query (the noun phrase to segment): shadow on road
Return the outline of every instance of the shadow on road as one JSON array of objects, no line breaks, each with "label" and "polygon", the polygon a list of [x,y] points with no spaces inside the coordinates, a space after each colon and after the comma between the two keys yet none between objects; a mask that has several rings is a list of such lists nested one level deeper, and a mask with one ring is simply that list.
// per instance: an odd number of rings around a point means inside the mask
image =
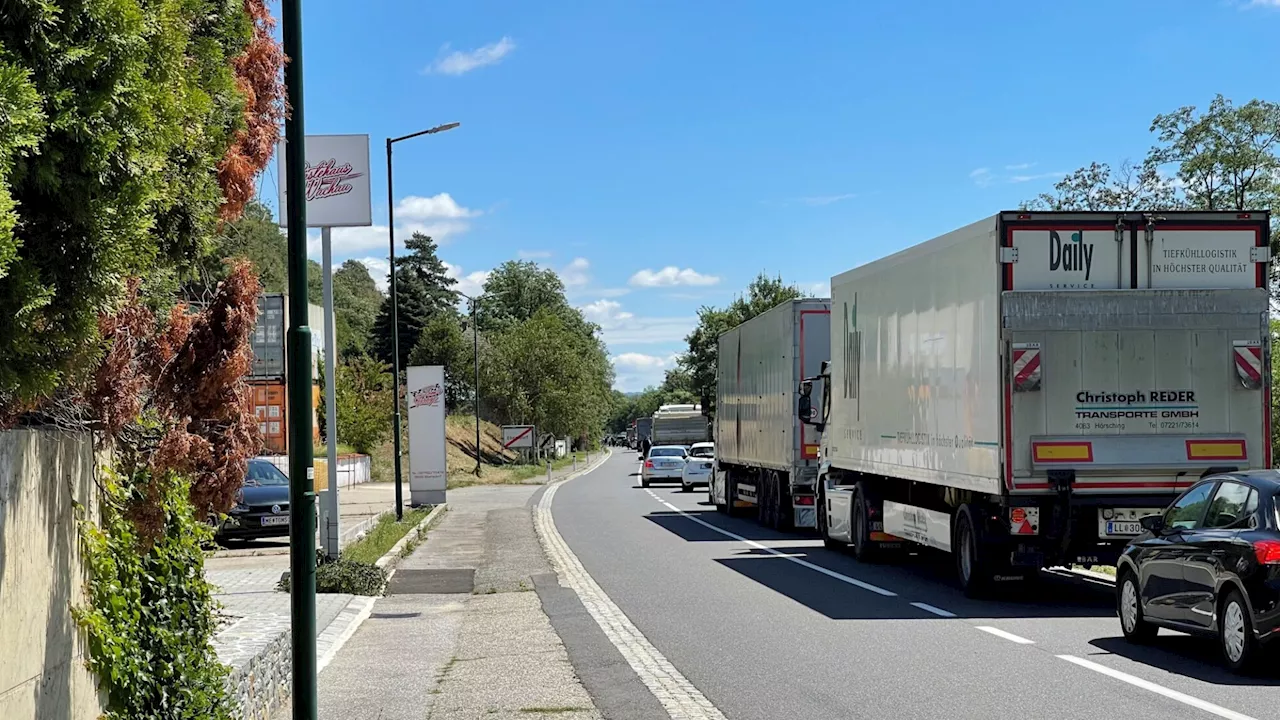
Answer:
[{"label": "shadow on road", "polygon": [[[964,618],[1114,618],[1114,588],[1065,573],[1042,573],[1031,581],[1013,581],[997,588],[989,600],[967,599],[956,586],[952,557],[929,550],[916,553],[902,553],[882,564],[860,563],[848,554],[824,548],[815,540],[769,530],[749,521],[728,518],[713,511],[694,511],[685,513],[655,512],[645,516],[648,520],[689,542],[733,542],[728,536],[689,519],[693,517],[752,541],[768,542],[770,550],[743,548],[732,557],[715,560],[748,578],[833,619],[871,619],[936,617],[909,605],[916,601],[935,605]],[[896,593],[897,597],[886,598],[778,556],[775,552]],[[878,608],[884,600],[892,601],[892,611]]]},{"label": "shadow on road", "polygon": [[1089,643],[1105,652],[1169,672],[1213,684],[1245,686],[1280,687],[1280,673],[1273,662],[1263,661],[1262,671],[1251,676],[1235,674],[1219,664],[1218,648],[1214,640],[1180,634],[1169,634],[1163,632],[1148,646],[1136,645],[1119,637],[1097,638]]}]

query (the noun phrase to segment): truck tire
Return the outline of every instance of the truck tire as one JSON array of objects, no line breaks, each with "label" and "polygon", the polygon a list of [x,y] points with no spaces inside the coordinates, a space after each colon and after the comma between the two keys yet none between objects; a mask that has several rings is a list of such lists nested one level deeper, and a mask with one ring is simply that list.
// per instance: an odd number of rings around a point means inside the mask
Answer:
[{"label": "truck tire", "polygon": [[989,592],[993,579],[992,564],[983,546],[980,526],[977,522],[977,513],[971,505],[963,504],[956,511],[953,525],[952,550],[955,556],[958,582],[966,597],[976,598],[984,596]]},{"label": "truck tire", "polygon": [[850,523],[853,555],[859,562],[868,563],[876,562],[880,556],[880,548],[870,537],[870,524],[867,511],[868,504],[863,486],[859,483],[851,510]]},{"label": "truck tire", "polygon": [[818,483],[815,501],[816,514],[815,527],[826,548],[839,551],[845,548],[844,544],[833,539],[828,535],[829,527],[827,513],[828,512],[826,494],[825,483],[821,478]]},{"label": "truck tire", "polygon": [[725,514],[731,518],[736,516],[737,486],[737,470],[726,470],[724,478],[725,488],[725,497],[726,503],[725,510]]},{"label": "truck tire", "polygon": [[770,529],[776,529],[776,522],[774,513],[775,499],[773,476],[771,470],[760,473],[757,479],[756,491],[758,512],[759,513],[758,522],[763,526]]},{"label": "truck tire", "polygon": [[775,490],[775,529],[784,532],[794,531],[795,519],[793,496],[789,478],[777,471],[773,473],[773,483]]}]

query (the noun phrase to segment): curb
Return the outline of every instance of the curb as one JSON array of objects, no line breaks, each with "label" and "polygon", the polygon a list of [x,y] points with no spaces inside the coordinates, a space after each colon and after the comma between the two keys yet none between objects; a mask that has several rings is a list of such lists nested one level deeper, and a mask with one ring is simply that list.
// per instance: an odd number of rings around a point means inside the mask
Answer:
[{"label": "curb", "polygon": [[596,458],[593,463],[562,477],[554,479],[550,482],[543,482],[542,485],[548,487],[572,480],[596,469],[605,462],[612,457],[612,449],[610,448]]},{"label": "curb", "polygon": [[448,502],[435,506],[432,510],[419,524],[409,531],[381,557],[375,562],[378,567],[388,570],[388,580],[394,574],[400,558],[400,554],[411,539],[435,524],[448,509]]},{"label": "curb", "polygon": [[394,512],[391,510],[385,510],[377,515],[367,518],[356,525],[348,529],[339,540],[341,546],[345,546],[358,541],[366,535],[373,526],[380,522],[383,517]]}]

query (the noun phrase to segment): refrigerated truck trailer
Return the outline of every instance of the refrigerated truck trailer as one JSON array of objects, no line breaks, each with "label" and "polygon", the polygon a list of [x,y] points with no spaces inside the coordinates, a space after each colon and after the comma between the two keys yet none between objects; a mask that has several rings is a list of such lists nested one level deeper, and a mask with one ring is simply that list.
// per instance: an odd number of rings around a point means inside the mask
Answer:
[{"label": "refrigerated truck trailer", "polygon": [[709,429],[707,420],[700,405],[693,404],[662,405],[652,417],[651,438],[652,445],[682,445],[687,447],[699,442],[709,441]]},{"label": "refrigerated truck trailer", "polygon": [[834,347],[829,365],[815,381],[803,383],[800,412],[823,430],[819,529],[828,544],[848,545],[863,560],[904,540],[953,553],[963,589],[975,593],[999,580],[1022,578],[1045,566],[1113,563],[1127,541],[1142,532],[1139,523],[1209,472],[1271,467],[1268,298],[1269,220],[1266,212],[1060,213],[1004,212],[832,278]]},{"label": "refrigerated truck trailer", "polygon": [[820,432],[796,419],[800,380],[818,372],[830,353],[830,299],[797,299],[781,304],[722,334],[718,339],[716,411],[714,429],[716,468],[709,483],[709,497],[719,510],[730,513],[755,511],[761,524],[773,528],[814,528],[816,524],[816,490],[819,460]]}]

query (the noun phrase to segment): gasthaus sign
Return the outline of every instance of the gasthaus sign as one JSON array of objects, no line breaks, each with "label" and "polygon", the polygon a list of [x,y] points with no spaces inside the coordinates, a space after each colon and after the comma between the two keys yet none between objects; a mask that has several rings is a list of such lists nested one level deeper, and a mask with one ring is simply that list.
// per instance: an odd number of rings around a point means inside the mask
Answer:
[{"label": "gasthaus sign", "polygon": [[[371,200],[369,135],[306,135],[306,174],[307,226],[312,227],[362,227],[372,225]],[[277,160],[280,210],[279,220],[282,227],[286,224],[287,196],[285,158],[285,144],[282,140],[277,148]]]}]

